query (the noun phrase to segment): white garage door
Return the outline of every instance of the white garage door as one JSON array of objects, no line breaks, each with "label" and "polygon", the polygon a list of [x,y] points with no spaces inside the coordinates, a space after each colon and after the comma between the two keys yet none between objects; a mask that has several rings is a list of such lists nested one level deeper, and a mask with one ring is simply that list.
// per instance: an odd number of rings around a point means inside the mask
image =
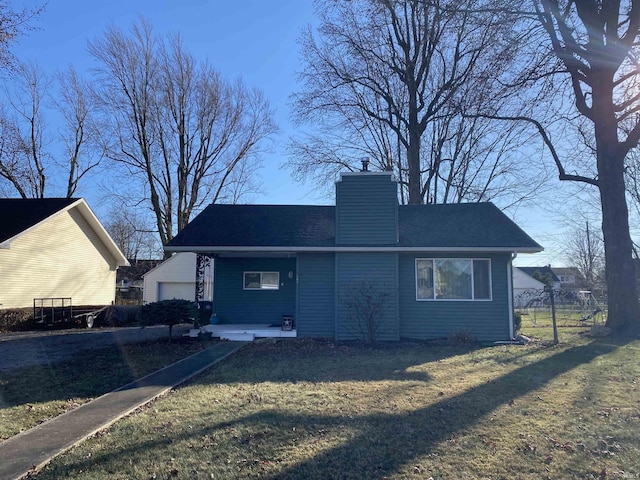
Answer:
[{"label": "white garage door", "polygon": [[193,301],[195,300],[195,283],[191,282],[158,282],[158,301],[176,299],[183,299]]}]

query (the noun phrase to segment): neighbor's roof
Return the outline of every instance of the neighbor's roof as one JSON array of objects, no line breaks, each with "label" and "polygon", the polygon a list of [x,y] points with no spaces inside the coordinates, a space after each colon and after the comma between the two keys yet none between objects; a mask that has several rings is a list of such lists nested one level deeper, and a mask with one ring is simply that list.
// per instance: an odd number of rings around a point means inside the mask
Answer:
[{"label": "neighbor's roof", "polygon": [[557,282],[561,281],[552,268],[548,266],[541,266],[537,267],[517,267],[526,274],[533,278],[535,273],[537,272],[544,277],[548,274],[550,274],[553,281]]},{"label": "neighbor's roof", "polygon": [[51,218],[63,212],[76,208],[93,230],[97,236],[114,257],[118,266],[125,266],[130,264],[83,199],[65,198],[55,198],[33,199],[0,198],[0,249],[6,249],[10,248],[11,243],[32,229]]},{"label": "neighbor's roof", "polygon": [[9,198],[2,198],[0,201],[0,244],[31,228],[52,215],[73,204],[78,199],[70,198],[25,199]]},{"label": "neighbor's roof", "polygon": [[[166,251],[189,251],[193,252],[247,250],[281,251],[326,250],[352,250],[359,247],[335,245],[335,206],[285,205],[224,205],[214,204],[208,206],[165,246]],[[423,205],[399,206],[399,243],[393,247],[385,246],[376,247],[366,246],[361,249],[398,250],[492,250],[530,252],[541,251],[542,247],[538,244],[496,207],[490,203]]]}]

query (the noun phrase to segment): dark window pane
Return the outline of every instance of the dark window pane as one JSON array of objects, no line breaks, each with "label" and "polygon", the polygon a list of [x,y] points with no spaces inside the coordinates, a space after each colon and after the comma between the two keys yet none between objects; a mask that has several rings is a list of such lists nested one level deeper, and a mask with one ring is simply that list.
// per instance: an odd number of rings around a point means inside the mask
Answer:
[{"label": "dark window pane", "polygon": [[260,273],[248,272],[244,272],[244,289],[260,289]]},{"label": "dark window pane", "polygon": [[491,297],[490,284],[491,286],[490,277],[490,260],[473,260],[474,286],[474,299],[490,299]]}]

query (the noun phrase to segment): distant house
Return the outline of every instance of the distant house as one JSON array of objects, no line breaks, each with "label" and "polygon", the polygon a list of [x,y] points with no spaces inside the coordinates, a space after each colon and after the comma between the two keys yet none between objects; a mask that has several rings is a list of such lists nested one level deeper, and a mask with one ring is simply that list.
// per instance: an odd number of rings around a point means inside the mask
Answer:
[{"label": "distant house", "polygon": [[116,269],[129,264],[126,259],[83,199],[49,198],[45,199],[0,199],[0,308],[32,307],[34,298],[70,297],[74,305],[109,305],[115,300]]},{"label": "distant house", "polygon": [[577,267],[554,267],[553,270],[560,280],[560,287],[562,290],[575,292],[587,290],[590,290],[584,277]]},{"label": "distant house", "polygon": [[[375,307],[372,318],[378,340],[423,339],[446,337],[461,330],[481,341],[505,340],[513,337],[512,271],[511,264],[515,252],[537,252],[543,249],[492,203],[429,205],[398,205],[398,185],[390,172],[343,173],[336,183],[336,206],[284,205],[209,205],[164,247],[169,252],[190,252],[198,254],[192,273],[198,272],[196,289],[199,300],[211,299],[219,324],[279,325],[282,319],[291,317],[298,337],[331,337],[339,340],[362,338],[363,313]],[[214,279],[208,286],[202,274],[211,265]]]},{"label": "distant house", "polygon": [[513,285],[514,307],[517,308],[525,308],[531,306],[531,305],[544,289],[545,285],[540,281],[525,273],[522,269],[524,267],[513,267]]},{"label": "distant house", "polygon": [[143,303],[149,303],[163,300],[180,299],[195,301],[196,297],[195,291],[196,287],[196,253],[179,253],[160,263],[154,268],[150,270],[143,275]]},{"label": "distant house", "polygon": [[116,286],[116,298],[118,304],[141,304],[143,300],[144,274],[145,274],[160,264],[163,261],[155,259],[128,259],[130,266],[121,267],[117,269]]},{"label": "distant house", "polygon": [[555,270],[548,266],[536,266],[532,267],[517,267],[521,272],[534,279],[544,279],[549,278],[551,279],[554,290],[559,290],[561,286],[560,278],[556,275]]}]

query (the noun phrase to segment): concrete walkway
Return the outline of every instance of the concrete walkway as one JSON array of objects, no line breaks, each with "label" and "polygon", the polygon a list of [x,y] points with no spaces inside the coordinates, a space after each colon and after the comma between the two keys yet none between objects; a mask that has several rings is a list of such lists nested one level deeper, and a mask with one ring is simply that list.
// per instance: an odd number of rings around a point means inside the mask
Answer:
[{"label": "concrete walkway", "polygon": [[41,468],[54,457],[127,415],[140,406],[145,404],[225,358],[241,348],[247,342],[222,342],[186,358],[79,407],[0,443],[0,480],[18,480],[29,472]]}]

